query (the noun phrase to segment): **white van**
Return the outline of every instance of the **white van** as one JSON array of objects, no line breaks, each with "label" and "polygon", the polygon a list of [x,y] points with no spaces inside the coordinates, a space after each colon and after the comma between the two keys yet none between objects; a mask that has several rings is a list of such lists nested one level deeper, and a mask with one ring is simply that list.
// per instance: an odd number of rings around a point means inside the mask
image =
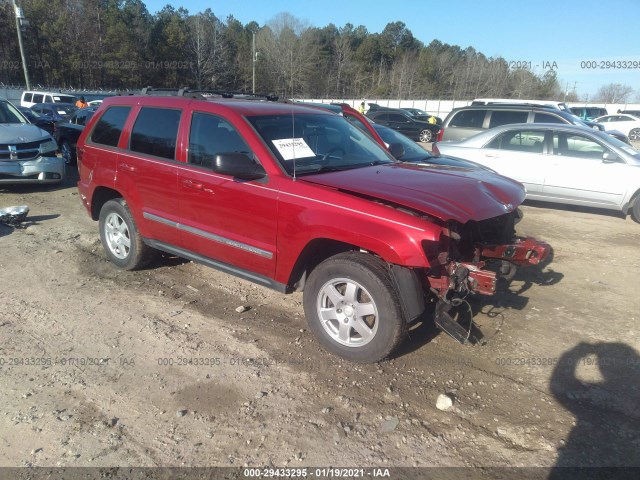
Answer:
[{"label": "white van", "polygon": [[75,104],[76,100],[75,96],[58,92],[27,91],[22,92],[20,106],[29,108],[34,105],[40,103],[54,103]]}]

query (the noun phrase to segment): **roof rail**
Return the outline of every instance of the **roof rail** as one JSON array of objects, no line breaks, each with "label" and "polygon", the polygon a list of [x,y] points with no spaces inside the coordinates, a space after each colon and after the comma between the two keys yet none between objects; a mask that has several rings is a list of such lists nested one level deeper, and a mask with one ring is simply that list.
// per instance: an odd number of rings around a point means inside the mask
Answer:
[{"label": "roof rail", "polygon": [[224,90],[216,90],[190,89],[189,87],[175,88],[155,88],[151,86],[147,86],[141,90],[141,95],[180,96],[197,99],[205,99],[208,97],[217,96],[223,98],[261,99],[269,101],[278,101],[279,97],[274,94],[268,94],[236,91]]}]

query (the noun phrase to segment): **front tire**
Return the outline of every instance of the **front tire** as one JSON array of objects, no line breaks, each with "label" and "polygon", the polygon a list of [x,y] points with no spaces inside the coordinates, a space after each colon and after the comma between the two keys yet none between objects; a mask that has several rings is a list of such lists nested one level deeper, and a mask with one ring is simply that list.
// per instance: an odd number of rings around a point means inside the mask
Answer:
[{"label": "front tire", "polygon": [[640,141],[640,128],[635,128],[630,131],[628,136],[631,141]]},{"label": "front tire", "polygon": [[385,263],[373,255],[356,252],[348,252],[336,255],[322,262],[311,272],[304,290],[304,310],[310,328],[323,346],[329,351],[350,361],[361,363],[373,363],[388,357],[403,341],[407,333],[407,325],[401,310],[399,299],[391,274]]},{"label": "front tire", "polygon": [[60,145],[60,151],[64,160],[66,165],[70,165],[75,163],[75,156],[68,141],[63,139]]},{"label": "front tire", "polygon": [[156,251],[145,244],[138,232],[135,223],[127,205],[123,199],[119,198],[105,202],[100,211],[99,222],[99,228],[101,241],[109,260],[120,268],[126,270],[134,270],[142,268],[149,264],[153,258]]},{"label": "front tire", "polygon": [[420,132],[420,142],[429,143],[433,140],[433,133],[432,131],[428,129],[424,129],[424,130]]}]

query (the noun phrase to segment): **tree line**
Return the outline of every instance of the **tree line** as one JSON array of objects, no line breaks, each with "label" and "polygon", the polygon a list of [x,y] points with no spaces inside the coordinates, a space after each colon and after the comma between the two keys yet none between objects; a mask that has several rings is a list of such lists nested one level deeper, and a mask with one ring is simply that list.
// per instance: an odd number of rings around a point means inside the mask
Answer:
[{"label": "tree line", "polygon": [[[314,27],[288,13],[280,13],[263,26],[254,21],[244,24],[231,16],[221,20],[211,9],[192,14],[187,10],[169,5],[152,15],[142,0],[22,0],[21,5],[29,24],[22,28],[31,84],[82,90],[111,90],[134,89],[149,85],[159,87],[213,89],[248,91],[252,89],[255,68],[255,91],[274,93],[284,97],[314,98],[465,99],[481,97],[499,97],[562,100],[564,96],[554,70],[538,75],[525,68],[513,69],[503,57],[488,57],[471,47],[463,48],[433,39],[428,45],[417,39],[402,21],[389,22],[381,33],[369,32],[366,27],[353,25]],[[9,1],[0,6],[0,83],[21,85],[24,81],[15,26],[15,16]],[[257,54],[253,55],[254,34]]]}]

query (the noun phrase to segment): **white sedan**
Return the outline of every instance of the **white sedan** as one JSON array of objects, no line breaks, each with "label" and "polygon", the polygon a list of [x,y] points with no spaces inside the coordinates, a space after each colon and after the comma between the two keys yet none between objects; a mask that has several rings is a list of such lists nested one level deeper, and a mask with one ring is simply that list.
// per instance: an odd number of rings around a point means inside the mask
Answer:
[{"label": "white sedan", "polygon": [[607,115],[596,118],[594,121],[602,124],[606,131],[615,130],[619,130],[626,134],[631,141],[640,141],[640,118],[629,114],[617,114],[615,115]]},{"label": "white sedan", "polygon": [[433,153],[456,157],[475,162],[490,168],[502,175],[518,180],[526,187],[528,199],[604,208],[631,214],[634,220],[640,223],[640,152],[629,145],[618,140],[603,132],[578,126],[555,124],[511,124],[491,129],[460,142],[438,142],[432,148]]}]

